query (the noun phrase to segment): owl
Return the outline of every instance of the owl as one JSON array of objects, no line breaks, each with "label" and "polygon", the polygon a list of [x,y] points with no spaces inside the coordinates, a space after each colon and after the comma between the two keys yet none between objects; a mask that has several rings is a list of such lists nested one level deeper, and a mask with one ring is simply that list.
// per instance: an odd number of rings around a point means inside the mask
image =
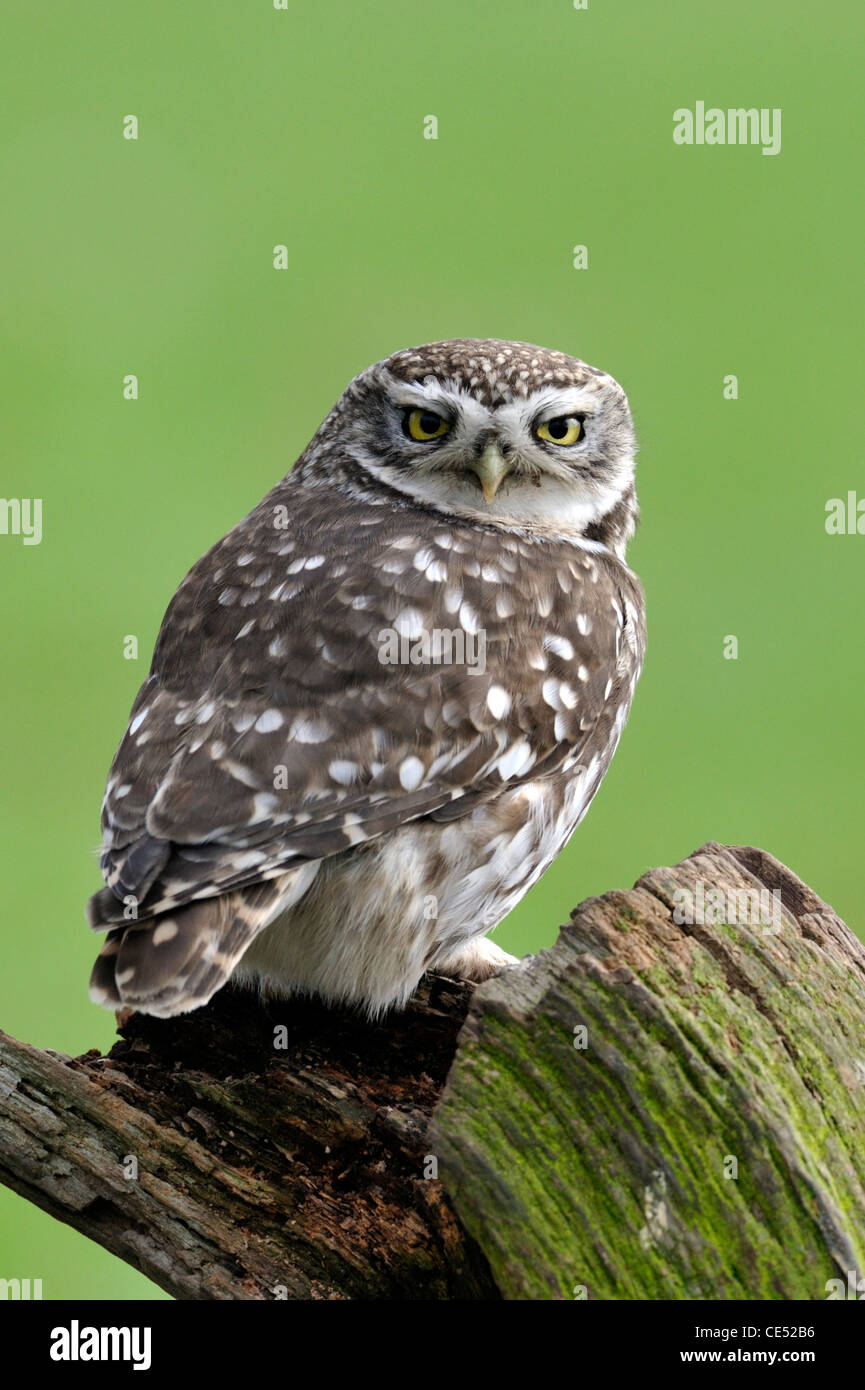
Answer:
[{"label": "owl", "polygon": [[568,842],[604,778],[628,714],[646,645],[642,588],[623,558],[637,521],[634,432],[626,394],[611,376],[559,351],[499,340],[452,340],[399,351],[356,376],[292,469],[256,507],[194,565],[169,604],[145,681],[110,771],[102,810],[104,887],[88,903],[90,926],[107,934],[92,974],[91,998],[103,1006],[168,1017],[200,1007],[229,980],[273,998],[309,994],[377,1016],[405,1004],[427,970],[476,981],[516,962],[486,936],[522,898]]}]

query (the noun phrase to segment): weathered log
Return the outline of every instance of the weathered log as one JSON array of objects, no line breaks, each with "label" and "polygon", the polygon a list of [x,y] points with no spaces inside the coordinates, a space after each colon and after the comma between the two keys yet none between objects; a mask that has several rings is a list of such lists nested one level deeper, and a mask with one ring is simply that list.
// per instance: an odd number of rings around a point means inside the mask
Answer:
[{"label": "weathered log", "polygon": [[454,1218],[441,1184],[424,1179],[424,1138],[468,1004],[470,987],[439,980],[429,982],[405,1013],[380,1026],[306,1002],[263,1009],[253,997],[227,988],[201,1011],[169,1021],[134,1014],[121,1029],[123,1038],[106,1057],[93,1052],[75,1060],[34,1049],[0,1034],[0,1181],[103,1245],[180,1299],[477,1298],[498,1296],[485,1262]]},{"label": "weathered log", "polygon": [[[432,977],[405,1011],[377,1025],[309,1002],[261,1004],[229,988],[198,1013],[167,1021],[133,1015],[109,1056],[64,1057],[0,1036],[0,1181],[117,1254],[180,1299],[559,1299],[825,1298],[826,1282],[865,1268],[865,949],[832,910],[783,866],[762,851],[709,844],[674,868],[652,870],[629,892],[610,892],[577,907],[555,946],[475,989]],[[759,907],[737,893],[775,891],[774,920],[759,921]],[[709,920],[688,923],[689,905]]]},{"label": "weathered log", "polygon": [[[611,892],[578,907],[553,949],[480,990],[463,1032],[430,1138],[457,1214],[487,1256],[500,1292],[508,1299],[824,1299],[828,1280],[865,1270],[865,949],[843,922],[794,874],[762,850],[708,844],[674,868],[647,872],[631,892]],[[743,889],[774,893],[775,921],[740,924]],[[689,904],[710,906],[714,889],[728,906],[717,924],[677,923]]]}]

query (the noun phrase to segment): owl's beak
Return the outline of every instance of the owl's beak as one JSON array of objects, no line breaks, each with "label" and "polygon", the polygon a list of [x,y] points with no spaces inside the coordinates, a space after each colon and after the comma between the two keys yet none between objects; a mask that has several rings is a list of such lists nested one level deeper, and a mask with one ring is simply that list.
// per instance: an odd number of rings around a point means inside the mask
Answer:
[{"label": "owl's beak", "polygon": [[504,479],[512,470],[512,466],[503,456],[497,444],[493,441],[487,444],[479,458],[469,465],[480,481],[486,503],[491,503]]}]

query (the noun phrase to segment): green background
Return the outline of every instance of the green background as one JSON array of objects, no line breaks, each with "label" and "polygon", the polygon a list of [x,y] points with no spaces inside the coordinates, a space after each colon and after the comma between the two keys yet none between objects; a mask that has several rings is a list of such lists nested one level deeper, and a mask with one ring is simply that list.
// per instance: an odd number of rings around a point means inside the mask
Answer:
[{"label": "green background", "polygon": [[[760,844],[791,865],[860,930],[863,537],[825,534],[825,501],[864,486],[860,447],[862,183],[860,169],[862,4],[795,0],[571,5],[571,0],[290,3],[278,12],[269,0],[155,0],[42,6],[5,0],[2,77],[3,313],[0,359],[4,496],[44,498],[43,544],[0,535],[3,750],[0,1025],[14,1035],[70,1053],[111,1044],[113,1017],[90,1006],[85,990],[95,945],[82,906],[99,881],[94,849],[105,776],[170,596],[190,565],[287,470],[351,375],[399,347],[449,336],[501,336],[565,349],[614,374],[628,389],[641,443],[638,479],[644,521],[629,556],[647,588],[650,655],[615,766],[572,845],[497,936],[520,953],[548,945],[575,902],[680,858],[707,839]],[[0,1193],[0,1277],[42,1277],[45,1298],[163,1296],[125,1265],[6,1192]],[[758,147],[675,147],[672,111],[700,99],[710,105],[783,108],[782,153],[765,158]],[[140,400],[122,399],[124,374],[139,375]],[[140,117],[138,142],[121,138],[126,114]],[[275,244],[289,246],[289,270],[272,269]],[[722,398],[726,373],[739,376],[739,400]],[[576,243],[588,246],[588,270],[571,267]],[[138,636],[139,660],[123,659],[125,635]],[[724,660],[723,639],[738,636],[739,660]],[[439,119],[438,141],[421,136],[427,114]]]}]

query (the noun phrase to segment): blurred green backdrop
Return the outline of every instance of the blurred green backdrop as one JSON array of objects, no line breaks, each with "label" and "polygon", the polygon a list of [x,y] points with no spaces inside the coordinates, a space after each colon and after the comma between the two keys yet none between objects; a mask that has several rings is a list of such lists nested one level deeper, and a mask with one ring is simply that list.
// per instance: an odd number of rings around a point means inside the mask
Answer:
[{"label": "blurred green backdrop", "polygon": [[[2,494],[44,499],[42,544],[0,535],[3,753],[0,1025],[33,1043],[73,1053],[110,1044],[114,1019],[90,1006],[85,989],[95,947],[82,906],[99,881],[94,854],[104,779],[170,596],[189,566],[287,470],[353,373],[399,347],[452,335],[516,338],[562,348],[612,372],[628,389],[642,445],[638,478],[644,521],[630,556],[647,589],[651,648],[631,719],[612,771],[572,846],[500,931],[502,945],[522,953],[549,944],[576,901],[682,857],[707,839],[761,844],[789,863],[859,930],[862,826],[861,760],[863,537],[826,535],[825,501],[865,487],[859,445],[862,182],[857,169],[863,8],[852,0],[728,0],[728,4],[634,0],[575,9],[571,0],[439,0],[435,5],[254,0],[82,0],[68,8],[6,0],[2,59],[3,150]],[[0,1194],[0,1277],[42,1277],[46,1298],[162,1297],[151,1283],[4,1190]],[[783,109],[783,151],[673,145],[673,110],[696,104]],[[137,374],[141,398],[123,400],[122,379]],[[288,245],[289,270],[273,269],[273,246]],[[738,376],[739,399],[723,399],[724,375]],[[128,114],[140,119],[138,141],[121,137]],[[573,269],[574,245],[588,246],[588,269]],[[138,636],[139,660],[123,659],[125,636]],[[438,117],[438,140],[423,139],[424,116]],[[727,635],[739,640],[738,660],[722,656]]]}]

